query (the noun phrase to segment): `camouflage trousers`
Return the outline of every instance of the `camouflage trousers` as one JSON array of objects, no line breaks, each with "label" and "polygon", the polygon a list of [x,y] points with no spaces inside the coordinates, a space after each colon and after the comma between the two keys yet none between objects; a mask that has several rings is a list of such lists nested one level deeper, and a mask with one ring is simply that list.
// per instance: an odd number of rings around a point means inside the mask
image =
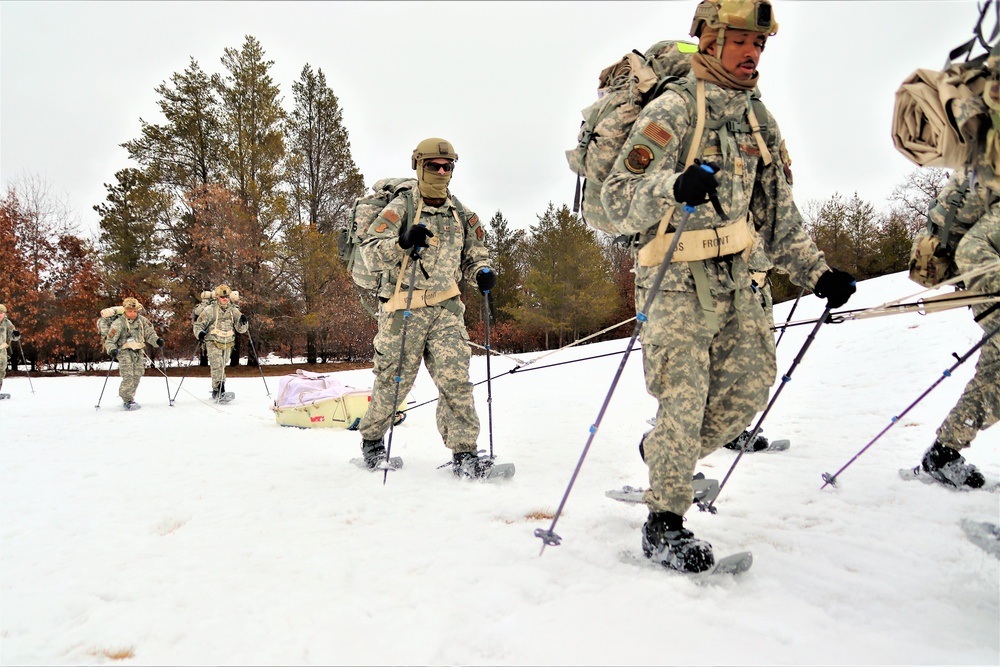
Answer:
[{"label": "camouflage trousers", "polygon": [[[990,427],[1000,419],[1000,332],[988,340],[980,349],[975,374],[967,384],[959,400],[949,413],[937,431],[937,441],[956,450],[968,447],[979,432]],[[964,273],[998,259],[987,237],[975,238],[990,231],[990,227],[980,222],[968,232],[956,250],[956,262],[960,271]],[[972,280],[969,288],[978,292],[987,293],[1000,291],[1000,272],[992,271]],[[1000,326],[1000,312],[995,311],[979,321],[979,325],[988,333]],[[990,304],[979,304],[972,308],[977,317],[990,309]],[[993,220],[992,225],[993,238],[999,236],[1000,222]]]},{"label": "camouflage trousers", "polygon": [[374,340],[374,372],[376,376],[369,408],[358,427],[364,439],[375,440],[383,438],[398,410],[393,398],[397,395],[397,384],[394,380],[402,349],[403,360],[397,399],[402,402],[412,387],[422,360],[439,392],[436,414],[437,427],[445,445],[456,452],[476,450],[480,426],[473,399],[472,384],[469,379],[470,349],[462,316],[439,305],[412,310],[406,329],[405,351],[402,347],[403,326],[393,327],[397,314],[379,313],[379,330]]},{"label": "camouflage trousers", "polygon": [[[649,488],[643,499],[651,511],[683,515],[691,505],[693,496],[691,482],[697,461],[734,439],[744,428],[755,414],[766,406],[769,390],[776,377],[774,338],[760,301],[748,290],[713,296],[720,329],[710,330],[695,292],[663,292],[655,299],[642,332],[643,361],[647,391],[658,400],[656,425],[644,440],[644,453],[649,472]],[[645,303],[646,290],[638,289],[636,303]]]},{"label": "camouflage trousers", "polygon": [[144,373],[145,356],[143,350],[123,349],[119,350],[118,360],[121,382],[119,390],[119,395],[123,401],[129,401],[134,399],[135,392]]},{"label": "camouflage trousers", "polygon": [[3,382],[7,371],[8,363],[8,352],[7,348],[2,348],[4,349],[0,349],[0,388],[2,388]]},{"label": "camouflage trousers", "polygon": [[211,370],[212,390],[217,391],[226,378],[225,369],[230,357],[232,346],[219,347],[215,342],[207,341],[205,343],[209,365]]}]

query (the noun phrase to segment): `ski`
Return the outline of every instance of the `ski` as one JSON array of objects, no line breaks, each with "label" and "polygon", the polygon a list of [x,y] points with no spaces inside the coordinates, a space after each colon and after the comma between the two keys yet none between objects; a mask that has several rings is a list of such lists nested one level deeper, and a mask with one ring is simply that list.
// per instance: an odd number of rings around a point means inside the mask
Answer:
[{"label": "ski", "polygon": [[666,567],[646,558],[641,552],[623,551],[620,558],[624,562],[684,576],[697,581],[710,579],[720,575],[730,575],[734,576],[745,572],[751,568],[753,561],[752,552],[747,551],[731,554],[716,560],[714,566],[708,570],[701,572],[687,572]]},{"label": "ski", "polygon": [[899,469],[899,474],[901,478],[908,481],[915,480],[922,482],[929,485],[934,485],[957,491],[984,491],[992,493],[1000,492],[1000,481],[994,480],[987,480],[983,487],[976,489],[964,486],[960,487],[956,487],[942,482],[934,478],[925,471],[920,464],[912,468],[905,468]]},{"label": "ski", "polygon": [[1000,559],[1000,526],[994,523],[973,521],[969,519],[962,519],[960,522],[960,527],[971,542],[984,550],[989,554]]},{"label": "ski", "polygon": [[[698,473],[692,481],[693,498],[692,503],[707,503],[713,501],[718,495],[720,490],[718,480],[705,478],[703,473]],[[641,487],[634,487],[626,485],[619,489],[609,490],[605,492],[606,497],[629,504],[642,504],[646,489]]]},{"label": "ski", "polygon": [[364,458],[363,457],[351,458],[349,462],[364,470],[372,472],[378,472],[386,470],[400,470],[403,466],[403,461],[401,457],[391,457],[386,461],[384,461],[374,468],[369,468]]}]

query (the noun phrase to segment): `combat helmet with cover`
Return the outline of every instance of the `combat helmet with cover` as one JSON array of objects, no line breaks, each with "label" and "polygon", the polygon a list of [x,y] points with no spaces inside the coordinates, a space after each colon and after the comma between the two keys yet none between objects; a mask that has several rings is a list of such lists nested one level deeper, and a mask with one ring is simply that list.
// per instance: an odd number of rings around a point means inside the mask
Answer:
[{"label": "combat helmet with cover", "polygon": [[[692,57],[698,50],[698,44],[684,41],[666,40],[656,43],[643,53],[633,50],[599,73],[598,99],[582,111],[583,120],[579,129],[576,146],[566,152],[567,162],[577,178],[574,208],[591,227],[610,234],[616,233],[601,201],[601,191],[642,109],[671,85],[675,85],[696,102],[691,106],[697,110],[695,85],[689,77]],[[721,43],[726,27],[775,34],[778,28],[769,0],[705,0],[697,6],[689,35],[698,39],[706,26],[720,30],[717,42]],[[766,147],[768,113],[755,90],[750,96],[750,111],[754,118],[725,118],[705,124],[702,130],[726,123],[754,133],[765,164],[771,164],[771,157]],[[685,160],[677,167],[682,169],[693,162],[702,140],[697,124],[693,123],[694,131],[689,131],[682,140],[679,154]]]}]

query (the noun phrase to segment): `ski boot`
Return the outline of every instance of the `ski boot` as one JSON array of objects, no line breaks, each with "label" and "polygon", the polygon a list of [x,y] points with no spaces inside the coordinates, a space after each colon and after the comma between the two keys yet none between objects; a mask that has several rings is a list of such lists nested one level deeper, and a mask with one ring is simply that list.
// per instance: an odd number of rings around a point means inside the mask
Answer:
[{"label": "ski boot", "polygon": [[221,395],[221,391],[218,389],[213,389],[211,395],[211,397],[213,401],[217,401],[219,400]]},{"label": "ski boot", "polygon": [[740,451],[746,449],[747,453],[758,452],[768,449],[769,445],[769,441],[762,435],[758,434],[751,448],[746,448],[746,444],[750,435],[750,431],[745,430],[732,441],[724,445],[725,448],[736,451]]},{"label": "ski boot", "polygon": [[365,464],[369,470],[375,470],[381,464],[387,460],[386,450],[382,438],[375,440],[362,439],[362,454]]},{"label": "ski boot", "polygon": [[493,460],[487,456],[480,457],[476,451],[466,451],[464,452],[454,452],[452,462],[454,475],[459,478],[474,479],[483,479],[489,477],[490,473],[494,466]]},{"label": "ski boot", "polygon": [[684,572],[696,573],[711,569],[715,563],[712,547],[708,542],[695,538],[692,532],[682,527],[683,517],[669,512],[651,512],[642,529],[642,547],[644,555],[651,560],[669,568]]},{"label": "ski boot", "polygon": [[920,466],[934,479],[947,486],[960,487],[966,487],[975,489],[983,487],[985,483],[985,478],[974,465],[967,463],[962,455],[956,450],[945,446],[936,441],[925,453]]}]

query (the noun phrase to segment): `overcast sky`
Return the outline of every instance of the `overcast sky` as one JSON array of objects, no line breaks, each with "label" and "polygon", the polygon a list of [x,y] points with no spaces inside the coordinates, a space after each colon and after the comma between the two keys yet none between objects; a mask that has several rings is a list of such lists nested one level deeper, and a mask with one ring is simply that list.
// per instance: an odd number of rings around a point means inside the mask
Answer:
[{"label": "overcast sky", "polygon": [[[630,2],[51,2],[0,2],[0,172],[5,190],[18,179],[40,178],[75,211],[84,231],[96,232],[98,217],[91,207],[102,202],[116,171],[132,165],[120,144],[139,136],[139,118],[160,124],[155,87],[186,68],[192,56],[207,73],[221,73],[224,48],[240,48],[249,34],[263,45],[287,110],[293,106],[291,87],[305,64],[322,69],[343,110],[355,160],[369,186],[381,177],[410,175],[409,154],[420,139],[439,135],[452,141],[460,157],[451,190],[487,220],[499,209],[515,228],[533,225],[549,203],[571,205],[576,182],[563,153],[575,144],[581,110],[595,100],[597,73],[631,49],[644,50],[661,39],[686,39],[697,0]],[[881,209],[894,186],[916,167],[895,151],[889,134],[894,95],[901,81],[917,67],[939,69],[951,49],[970,37],[977,6],[972,0],[842,2],[777,0],[773,6],[780,32],[769,41],[760,65],[762,98],[780,125],[791,155],[798,204],[855,192]]]}]

